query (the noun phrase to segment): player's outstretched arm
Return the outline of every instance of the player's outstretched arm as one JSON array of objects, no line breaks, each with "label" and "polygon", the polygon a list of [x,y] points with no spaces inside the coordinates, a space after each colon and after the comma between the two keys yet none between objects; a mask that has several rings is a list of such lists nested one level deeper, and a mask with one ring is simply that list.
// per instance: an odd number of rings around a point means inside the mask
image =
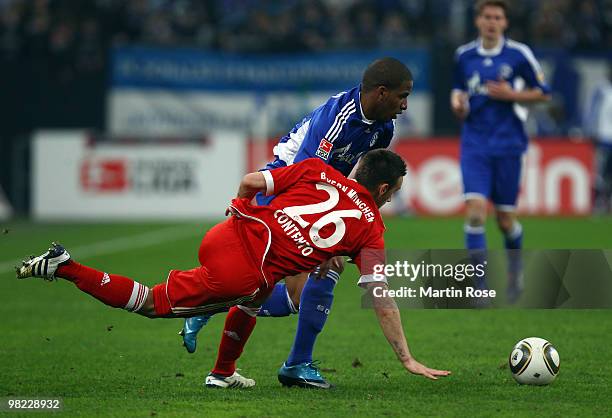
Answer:
[{"label": "player's outstretched arm", "polygon": [[[381,328],[387,340],[393,349],[402,365],[411,373],[419,375],[435,380],[440,376],[446,376],[450,374],[450,371],[433,369],[422,364],[412,357],[402,328],[400,312],[393,298],[387,296],[375,297],[373,295],[374,308]],[[368,284],[368,291],[373,292],[376,287],[386,290],[388,286],[384,283],[376,282]],[[376,295],[384,295],[384,292],[377,291]]]},{"label": "player's outstretched arm", "polygon": [[487,81],[487,89],[489,97],[497,100],[523,103],[524,104],[541,102],[550,100],[551,96],[545,93],[539,88],[529,88],[521,91],[515,90],[512,87],[507,81]]}]

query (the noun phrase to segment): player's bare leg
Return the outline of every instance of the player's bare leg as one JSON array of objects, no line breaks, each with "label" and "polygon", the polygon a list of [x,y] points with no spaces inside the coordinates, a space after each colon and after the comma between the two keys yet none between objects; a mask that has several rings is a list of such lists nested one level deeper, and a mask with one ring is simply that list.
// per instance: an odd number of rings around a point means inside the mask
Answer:
[{"label": "player's bare leg", "polygon": [[497,207],[496,214],[497,224],[504,237],[504,242],[507,253],[508,261],[508,276],[507,299],[509,303],[515,303],[522,293],[524,286],[523,282],[522,259],[522,226],[517,220],[515,211],[511,210],[502,210]]},{"label": "player's bare leg", "polygon": [[474,227],[482,227],[485,225],[487,214],[487,209],[488,201],[484,197],[480,198],[470,198],[465,201],[465,220],[467,225]]},{"label": "player's bare leg", "polygon": [[285,282],[287,293],[296,310],[299,310],[300,300],[303,289],[307,279],[308,279],[309,273],[300,273],[300,274],[293,276],[285,278]]}]

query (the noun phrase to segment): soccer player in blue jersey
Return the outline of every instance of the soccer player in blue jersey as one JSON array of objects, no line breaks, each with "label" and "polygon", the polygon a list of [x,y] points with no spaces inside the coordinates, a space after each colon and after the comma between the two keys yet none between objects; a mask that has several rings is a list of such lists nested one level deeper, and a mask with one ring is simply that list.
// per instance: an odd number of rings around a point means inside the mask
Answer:
[{"label": "soccer player in blue jersey", "polygon": [[[513,302],[520,296],[522,289],[522,270],[520,252],[522,246],[523,230],[516,217],[516,207],[521,174],[522,156],[527,147],[528,139],[523,125],[527,116],[527,109],[522,105],[549,100],[550,91],[544,80],[542,69],[528,46],[504,37],[504,33],[508,25],[507,15],[508,9],[507,2],[500,0],[479,0],[475,6],[475,24],[479,33],[478,39],[460,47],[456,50],[453,88],[450,99],[452,111],[463,121],[461,137],[461,166],[466,207],[465,234],[465,245],[479,264],[484,261],[486,244],[484,227],[487,213],[488,199],[495,205],[497,224],[504,236],[505,247],[508,251],[508,301]],[[487,283],[481,282],[478,286],[485,287]]]},{"label": "soccer player in blue jersey", "polygon": [[[413,88],[413,78],[411,72],[403,63],[393,58],[382,58],[371,63],[365,70],[360,84],[350,90],[336,94],[301,120],[274,148],[275,160],[267,165],[264,169],[271,170],[293,164],[308,158],[320,158],[347,176],[356,164],[361,155],[372,149],[389,147],[394,131],[394,119],[407,108],[407,98]],[[290,355],[279,371],[279,379],[284,384],[305,387],[329,388],[330,384],[322,377],[312,358],[315,341],[325,323],[332,305],[334,288],[344,267],[343,257],[335,257],[310,274],[295,276],[276,286],[272,294],[262,307],[259,316],[285,316],[299,312],[297,332]],[[195,351],[197,334],[210,317],[201,316],[186,319],[182,333],[185,346],[190,353]],[[259,195],[256,199],[261,206],[267,204],[272,199]],[[221,361],[224,353],[219,352],[217,361]]]}]

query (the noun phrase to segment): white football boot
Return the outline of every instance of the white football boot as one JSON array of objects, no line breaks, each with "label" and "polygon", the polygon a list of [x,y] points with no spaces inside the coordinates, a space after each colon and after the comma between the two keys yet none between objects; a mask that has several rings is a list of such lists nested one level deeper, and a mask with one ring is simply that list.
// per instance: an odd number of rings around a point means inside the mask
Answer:
[{"label": "white football boot", "polygon": [[21,266],[16,266],[16,274],[18,279],[25,279],[31,277],[39,277],[52,282],[55,278],[55,272],[60,264],[70,260],[70,256],[63,246],[57,243],[53,242],[50,248],[44,253],[37,257],[30,256],[30,258],[23,261]]},{"label": "white football boot", "polygon": [[211,388],[247,388],[254,387],[256,383],[255,380],[248,378],[244,377],[237,372],[234,372],[231,376],[227,377],[220,376],[212,373],[209,373],[205,380],[205,386]]}]

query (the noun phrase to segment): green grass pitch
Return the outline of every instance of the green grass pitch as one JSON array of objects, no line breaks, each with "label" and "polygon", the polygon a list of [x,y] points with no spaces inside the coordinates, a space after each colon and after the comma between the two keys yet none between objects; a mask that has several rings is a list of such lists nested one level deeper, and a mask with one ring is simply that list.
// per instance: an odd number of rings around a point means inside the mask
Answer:
[{"label": "green grass pitch", "polygon": [[[244,391],[205,390],[201,383],[213,363],[224,315],[216,316],[201,334],[198,351],[189,356],[180,345],[181,320],[151,320],[108,307],[82,293],[68,282],[47,283],[40,280],[17,281],[9,267],[26,255],[43,251],[52,240],[59,240],[82,262],[106,271],[127,275],[150,285],[165,280],[168,268],[188,268],[196,264],[199,241],[208,224],[34,224],[23,221],[0,225],[0,371],[0,398],[63,398],[64,408],[58,416],[176,417],[181,416],[493,416],[575,416],[612,415],[610,381],[612,370],[612,310],[402,310],[404,327],[414,355],[429,366],[452,369],[453,376],[434,382],[404,372],[379,330],[373,311],[360,309],[360,291],[355,285],[357,274],[353,269],[345,273],[337,287],[333,309],[315,352],[327,377],[337,386],[328,392],[281,388],[275,373],[289,351],[298,317],[261,318],[239,364],[244,374],[257,380],[255,389]],[[527,248],[612,248],[612,218],[597,218],[524,218]],[[561,361],[560,377],[549,387],[526,387],[515,384],[505,364],[513,343],[526,336],[547,337],[559,350]],[[462,248],[462,221],[458,219],[388,219],[386,241],[392,248]],[[488,226],[490,246],[499,248],[502,240],[491,222]]]}]

